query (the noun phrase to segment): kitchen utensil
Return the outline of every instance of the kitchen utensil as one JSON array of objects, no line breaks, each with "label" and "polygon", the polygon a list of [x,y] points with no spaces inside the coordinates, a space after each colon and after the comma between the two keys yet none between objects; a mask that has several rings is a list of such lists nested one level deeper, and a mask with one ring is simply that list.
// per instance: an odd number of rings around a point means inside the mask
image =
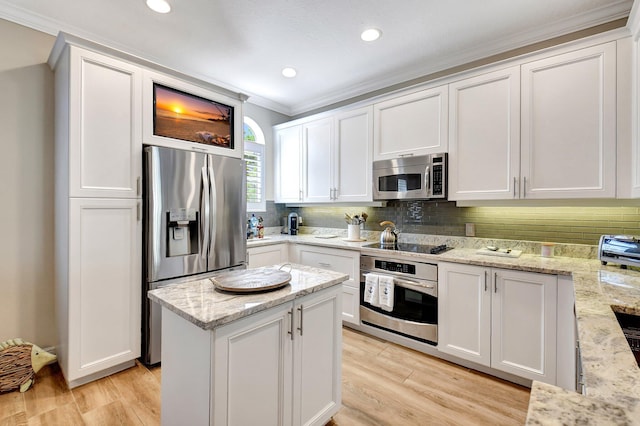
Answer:
[{"label": "kitchen utensil", "polygon": [[351,224],[352,222],[352,218],[349,214],[345,213],[345,217],[346,221],[347,224]]}]

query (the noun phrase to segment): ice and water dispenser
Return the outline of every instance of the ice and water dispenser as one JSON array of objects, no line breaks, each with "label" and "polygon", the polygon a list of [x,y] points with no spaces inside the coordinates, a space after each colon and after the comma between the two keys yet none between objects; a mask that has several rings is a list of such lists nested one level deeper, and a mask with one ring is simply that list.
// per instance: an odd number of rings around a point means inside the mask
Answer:
[{"label": "ice and water dispenser", "polygon": [[180,209],[172,209],[167,212],[167,250],[166,252],[168,257],[189,255],[198,253],[198,247],[199,223],[198,219],[199,213],[196,209],[178,208]]}]

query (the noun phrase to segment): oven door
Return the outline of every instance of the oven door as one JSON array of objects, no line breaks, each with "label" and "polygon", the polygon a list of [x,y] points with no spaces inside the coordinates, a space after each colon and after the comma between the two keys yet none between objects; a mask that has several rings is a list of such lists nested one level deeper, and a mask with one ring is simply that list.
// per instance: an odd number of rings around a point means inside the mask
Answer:
[{"label": "oven door", "polygon": [[437,343],[437,320],[438,316],[437,289],[437,282],[427,281],[407,280],[403,278],[394,277],[394,299],[393,310],[389,312],[364,301],[365,277],[366,271],[361,275],[360,284],[360,318],[362,323],[384,329],[417,340],[432,344]]}]

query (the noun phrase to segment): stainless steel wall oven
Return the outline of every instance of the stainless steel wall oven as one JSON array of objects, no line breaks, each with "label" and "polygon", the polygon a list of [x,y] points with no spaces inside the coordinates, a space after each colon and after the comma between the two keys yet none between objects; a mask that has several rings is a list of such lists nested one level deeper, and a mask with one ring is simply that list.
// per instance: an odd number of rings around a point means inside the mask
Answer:
[{"label": "stainless steel wall oven", "polygon": [[[437,265],[413,260],[398,260],[391,258],[362,255],[360,269],[360,319],[363,324],[386,330],[403,336],[433,345],[437,344],[438,336],[437,332],[438,304]],[[375,274],[379,276],[393,276],[394,301],[392,311],[385,310],[365,301],[366,274]]]}]

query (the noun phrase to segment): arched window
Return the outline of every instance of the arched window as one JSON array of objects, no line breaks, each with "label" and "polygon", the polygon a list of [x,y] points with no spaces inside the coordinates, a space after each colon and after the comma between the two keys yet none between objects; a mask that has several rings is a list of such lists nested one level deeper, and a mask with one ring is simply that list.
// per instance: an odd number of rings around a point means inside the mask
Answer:
[{"label": "arched window", "polygon": [[264,134],[258,124],[250,118],[245,116],[243,122],[244,148],[244,158],[246,162],[247,200],[247,211],[252,212],[262,212],[266,211],[265,188],[265,141]]}]

